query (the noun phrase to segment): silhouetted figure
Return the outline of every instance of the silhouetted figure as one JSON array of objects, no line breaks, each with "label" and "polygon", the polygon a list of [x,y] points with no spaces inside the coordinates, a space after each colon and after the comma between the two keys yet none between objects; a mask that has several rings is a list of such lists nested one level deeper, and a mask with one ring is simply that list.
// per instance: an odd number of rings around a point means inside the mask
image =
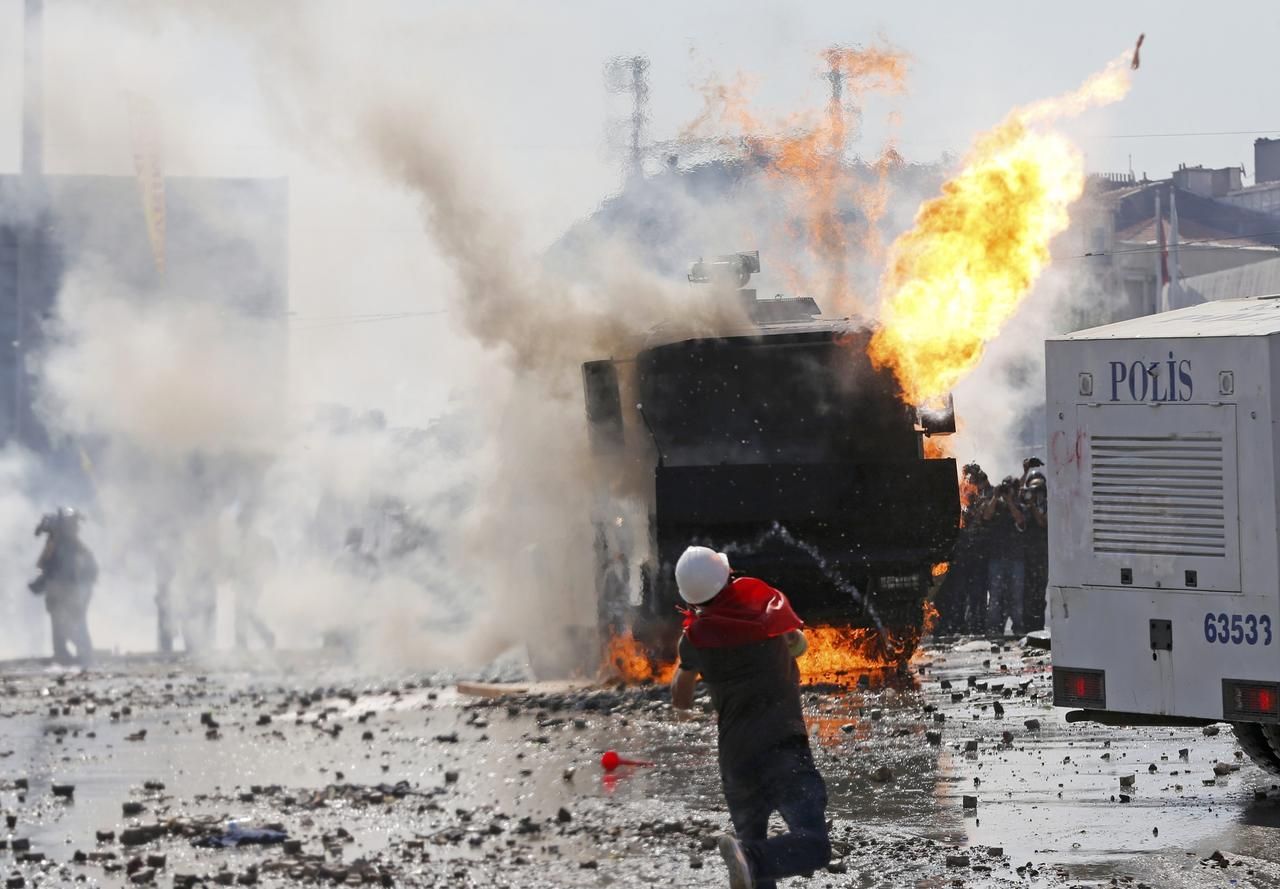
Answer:
[{"label": "silhouetted figure", "polygon": [[212,650],[216,641],[217,621],[217,580],[213,570],[197,566],[188,573],[182,585],[183,601],[180,623],[185,650],[190,653],[198,653]]},{"label": "silhouetted figure", "polygon": [[178,536],[173,529],[166,529],[159,534],[155,541],[156,547],[154,558],[155,576],[155,597],[157,625],[157,648],[159,652],[167,654],[172,653],[175,647],[175,640],[179,633],[175,615],[174,596],[175,579],[177,575]]},{"label": "silhouetted figure", "polygon": [[1035,456],[1023,461],[1024,472],[1021,485],[1022,503],[1027,516],[1026,565],[1026,580],[1024,614],[1025,630],[1032,631],[1044,629],[1048,575],[1048,527],[1047,479],[1042,469],[1043,463]]},{"label": "silhouetted figure", "polygon": [[[62,507],[42,518],[35,531],[36,536],[45,535],[46,541],[37,563],[40,574],[28,586],[32,593],[44,596],[51,623],[53,656],[55,661],[61,664],[77,663],[87,667],[92,661],[93,651],[87,623],[87,610],[98,571],[95,559],[79,537],[79,525],[83,517],[73,508]],[[68,648],[68,643],[75,648],[74,658]]]},{"label": "silhouetted figure", "polygon": [[[343,547],[336,560],[335,567],[348,577],[357,600],[368,594],[379,574],[379,564],[377,558],[365,548],[364,531],[362,527],[350,527],[345,534]],[[355,651],[360,633],[360,623],[349,617],[341,625],[325,629],[322,634],[323,647],[342,651],[349,655]],[[352,611],[353,616],[359,612]]]},{"label": "silhouetted figure", "polygon": [[275,635],[261,618],[258,612],[258,604],[265,581],[275,569],[277,561],[277,552],[271,540],[253,528],[251,515],[244,513],[240,522],[240,544],[235,567],[235,620],[234,627],[236,648],[248,649],[251,634],[259,640],[265,648],[270,649],[275,647]]},{"label": "silhouetted figure", "polygon": [[940,614],[938,633],[982,633],[986,629],[988,564],[987,534],[980,515],[982,507],[993,491],[986,474],[977,463],[969,463],[963,469],[961,491],[962,495],[961,528],[954,547],[949,567],[939,592],[938,606]]},{"label": "silhouetted figure", "polygon": [[172,653],[174,649],[174,640],[177,630],[174,621],[172,595],[172,586],[176,571],[171,558],[166,554],[157,555],[155,568],[156,576],[157,642],[158,650],[162,653]]},{"label": "silhouetted figure", "polygon": [[1002,635],[1007,620],[1011,621],[1013,634],[1019,635],[1024,632],[1023,617],[1026,577],[1025,546],[1026,516],[1019,502],[1019,478],[1007,476],[978,512],[987,528],[989,546],[987,631],[994,636]]}]

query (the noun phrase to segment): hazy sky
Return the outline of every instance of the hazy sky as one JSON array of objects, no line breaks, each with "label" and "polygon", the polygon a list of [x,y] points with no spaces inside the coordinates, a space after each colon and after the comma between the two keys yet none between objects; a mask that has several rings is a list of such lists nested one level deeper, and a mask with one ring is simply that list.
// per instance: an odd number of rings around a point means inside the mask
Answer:
[{"label": "hazy sky", "polygon": [[[701,82],[744,75],[753,86],[753,110],[764,121],[822,108],[827,96],[819,53],[833,44],[889,43],[912,58],[905,94],[868,100],[862,138],[850,148],[874,157],[884,143],[890,111],[899,113],[899,149],[908,160],[935,161],[945,152],[957,154],[1016,105],[1071,89],[1146,34],[1142,65],[1128,99],[1071,124],[1092,171],[1134,171],[1162,178],[1180,162],[1252,167],[1252,136],[1134,136],[1280,129],[1274,97],[1280,29],[1280,3],[1246,0],[1227,9],[1147,0],[1122,4],[806,2],[456,2],[308,0],[304,33],[319,32],[337,66],[380,66],[409,77],[443,114],[473,172],[479,171],[529,246],[544,247],[619,187],[622,172],[605,134],[629,113],[628,98],[606,93],[602,67],[611,56],[641,54],[650,58],[650,138],[672,139],[702,108]],[[153,98],[160,118],[167,174],[288,176],[290,180],[291,304],[301,314],[438,309],[451,277],[425,239],[415,200],[356,170],[326,168],[295,142],[284,146],[245,48],[203,19],[183,20],[186,4],[155,0],[46,0],[47,170],[133,174],[128,95]],[[305,401],[378,393],[383,407],[417,406],[430,388],[433,412],[449,394],[448,386],[423,387],[423,343],[450,348],[449,321],[434,316],[388,324],[350,325],[295,333],[290,355]],[[0,172],[18,168],[22,0],[0,0]],[[218,9],[257,9],[245,0],[198,0]]]},{"label": "hazy sky", "polygon": [[[701,99],[692,86],[710,74],[746,73],[756,83],[758,108],[780,115],[814,106],[824,97],[816,53],[831,43],[858,44],[881,38],[910,54],[912,65],[907,94],[867,109],[867,153],[878,148],[884,109],[901,109],[901,146],[906,157],[927,160],[964,149],[976,131],[996,121],[1013,105],[1067,89],[1146,33],[1142,70],[1127,101],[1090,116],[1089,169],[1121,172],[1129,167],[1162,177],[1179,162],[1250,166],[1253,135],[1122,138],[1135,134],[1273,130],[1280,133],[1274,98],[1280,40],[1280,4],[1246,0],[1227,9],[1163,2],[1046,4],[1021,2],[952,3],[544,2],[391,3],[367,0],[371,26],[393,24],[421,46],[424,76],[440,80],[440,89],[492,153],[503,181],[515,183],[549,239],[617,186],[618,177],[605,148],[606,118],[626,111],[626,99],[605,94],[601,73],[603,61],[616,54],[643,54],[651,59],[651,136],[668,139],[697,112]],[[16,167],[21,0],[1,0],[0,22],[0,170]],[[210,154],[208,174],[247,172],[271,165],[271,156],[242,135]],[[228,68],[222,101],[254,106],[252,81]],[[49,0],[49,64],[57,65],[59,9],[69,0]],[[93,72],[97,87],[111,84],[111,70]],[[102,157],[102,168],[117,167],[121,158]],[[89,97],[94,84],[81,84]]]}]

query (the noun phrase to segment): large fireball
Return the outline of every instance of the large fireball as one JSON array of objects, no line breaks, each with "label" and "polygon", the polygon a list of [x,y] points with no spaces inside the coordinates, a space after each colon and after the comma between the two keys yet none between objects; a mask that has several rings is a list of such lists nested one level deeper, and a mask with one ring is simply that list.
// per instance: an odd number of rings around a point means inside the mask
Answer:
[{"label": "large fireball", "polygon": [[871,360],[894,371],[909,403],[922,404],[943,396],[978,363],[988,342],[997,336],[1048,263],[1050,241],[1069,226],[1068,209],[1083,192],[1085,178],[1082,156],[1066,137],[1050,128],[1055,121],[1124,97],[1130,85],[1127,53],[1072,93],[1021,108],[978,139],[965,158],[960,171],[943,186],[942,194],[922,205],[913,227],[893,243],[881,282],[880,327],[870,343]]}]

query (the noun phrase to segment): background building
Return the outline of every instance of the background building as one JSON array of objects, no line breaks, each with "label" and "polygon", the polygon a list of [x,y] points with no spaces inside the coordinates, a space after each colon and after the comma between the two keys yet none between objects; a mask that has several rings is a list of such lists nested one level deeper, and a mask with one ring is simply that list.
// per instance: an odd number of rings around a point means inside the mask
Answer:
[{"label": "background building", "polygon": [[21,172],[0,177],[0,444],[16,442],[48,457],[56,452],[36,411],[38,365],[66,273],[73,268],[100,268],[105,279],[139,299],[180,300],[217,294],[236,312],[280,321],[279,384],[283,387],[287,371],[288,239],[289,190],[287,179],[165,177],[145,113],[137,120],[136,176],[46,175],[42,165],[41,92],[42,0],[25,0],[26,40]]},{"label": "background building", "polygon": [[1255,141],[1254,185],[1242,186],[1245,171],[1240,167],[1212,168],[1182,164],[1165,180],[1138,179],[1132,174],[1094,175],[1071,232],[1059,246],[1058,254],[1079,259],[1088,283],[1106,296],[1077,327],[1151,314],[1161,308],[1161,289],[1167,283],[1183,303],[1276,292],[1280,272],[1264,270],[1280,266],[1280,139],[1259,139]]}]

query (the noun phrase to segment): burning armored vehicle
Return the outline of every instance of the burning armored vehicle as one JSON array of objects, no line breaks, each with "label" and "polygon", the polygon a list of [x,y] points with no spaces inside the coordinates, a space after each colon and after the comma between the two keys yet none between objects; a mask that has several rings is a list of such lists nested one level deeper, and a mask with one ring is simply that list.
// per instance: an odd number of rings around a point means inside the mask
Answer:
[{"label": "burning armored vehicle", "polygon": [[812,298],[760,299],[746,285],[759,267],[759,253],[740,253],[692,264],[689,280],[711,286],[722,298],[740,300],[743,322],[712,336],[655,331],[631,354],[582,365],[590,441],[600,481],[596,525],[597,590],[602,627],[612,634],[628,628],[650,648],[668,654],[676,638],[679,619],[673,565],[687,544],[700,543],[728,553],[736,570],[760,576],[786,591],[806,622],[875,629],[900,653],[915,648],[934,566],[947,560],[958,530],[959,498],[955,460],[926,455],[926,438],[955,431],[952,407],[927,411],[907,406],[892,372],[874,367],[866,352],[873,328],[854,318],[824,318]]}]

